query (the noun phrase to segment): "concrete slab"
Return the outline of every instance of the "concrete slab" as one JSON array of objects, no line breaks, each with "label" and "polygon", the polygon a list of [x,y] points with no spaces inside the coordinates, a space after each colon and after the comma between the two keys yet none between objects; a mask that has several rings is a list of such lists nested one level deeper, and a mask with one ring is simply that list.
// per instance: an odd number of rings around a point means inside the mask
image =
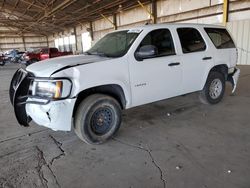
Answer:
[{"label": "concrete slab", "polygon": [[237,93],[231,97],[230,92],[231,86],[227,85],[225,97],[222,103],[213,106],[200,104],[196,94],[187,95],[128,110],[123,113],[123,121],[120,131],[111,141],[99,146],[91,146],[80,141],[73,132],[55,132],[33,124],[28,128],[20,127],[16,122],[13,111],[8,98],[8,89],[10,80],[18,66],[9,64],[0,68],[0,77],[1,81],[0,88],[0,170],[0,187],[92,187],[122,187],[138,188],[143,187],[161,187],[188,188],[199,187],[206,188],[237,187],[246,188],[250,187],[249,175],[250,171],[250,113],[249,109],[250,103],[250,66],[240,66],[242,72]]}]

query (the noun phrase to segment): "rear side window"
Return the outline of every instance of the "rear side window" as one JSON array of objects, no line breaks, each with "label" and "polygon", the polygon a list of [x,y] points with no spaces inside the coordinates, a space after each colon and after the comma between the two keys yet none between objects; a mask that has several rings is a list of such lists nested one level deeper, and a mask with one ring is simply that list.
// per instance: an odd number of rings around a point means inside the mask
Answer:
[{"label": "rear side window", "polygon": [[197,29],[191,28],[179,28],[178,27],[177,32],[179,36],[182,47],[183,54],[184,53],[189,53],[203,51],[206,49],[206,45],[205,42],[202,37],[200,33]]},{"label": "rear side window", "polygon": [[235,48],[235,45],[229,34],[226,29],[218,28],[204,28],[210,38],[217,49],[234,48]]},{"label": "rear side window", "polygon": [[44,54],[48,54],[49,53],[49,49],[47,48],[45,48],[41,50],[41,53]]},{"label": "rear side window", "polygon": [[58,51],[58,49],[56,48],[50,48],[50,52],[53,53],[57,53]]}]

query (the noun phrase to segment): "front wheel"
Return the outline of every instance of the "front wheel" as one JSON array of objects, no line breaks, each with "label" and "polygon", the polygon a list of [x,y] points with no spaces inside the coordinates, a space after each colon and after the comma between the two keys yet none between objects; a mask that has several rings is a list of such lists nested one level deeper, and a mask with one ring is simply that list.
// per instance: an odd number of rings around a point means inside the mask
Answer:
[{"label": "front wheel", "polygon": [[215,104],[219,103],[222,99],[224,95],[225,89],[225,78],[223,74],[219,72],[210,72],[207,79],[206,83],[203,89],[200,93],[200,96],[199,96],[202,103],[207,104]]},{"label": "front wheel", "polygon": [[113,136],[118,130],[120,126],[121,122],[121,108],[118,102],[113,98],[109,96],[101,94],[95,94],[88,97],[81,102],[76,112],[74,123],[74,128],[75,132],[79,138],[89,144],[100,144],[104,142]]}]

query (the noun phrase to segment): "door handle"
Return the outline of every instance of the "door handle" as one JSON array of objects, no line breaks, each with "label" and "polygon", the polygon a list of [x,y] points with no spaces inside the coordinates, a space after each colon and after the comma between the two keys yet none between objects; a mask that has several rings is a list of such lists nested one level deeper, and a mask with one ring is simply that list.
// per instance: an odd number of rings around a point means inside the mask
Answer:
[{"label": "door handle", "polygon": [[169,66],[177,66],[181,64],[178,62],[174,62],[176,63],[171,63],[167,65]]},{"label": "door handle", "polygon": [[211,60],[213,58],[211,57],[205,57],[201,60]]}]

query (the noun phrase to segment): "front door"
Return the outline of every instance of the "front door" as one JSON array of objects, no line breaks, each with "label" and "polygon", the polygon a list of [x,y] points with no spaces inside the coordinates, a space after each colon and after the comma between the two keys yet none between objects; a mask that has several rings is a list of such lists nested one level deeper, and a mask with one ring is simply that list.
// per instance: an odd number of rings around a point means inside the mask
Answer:
[{"label": "front door", "polygon": [[182,76],[181,63],[178,56],[176,55],[175,49],[171,33],[168,29],[159,29],[151,31],[147,34],[138,47],[137,52],[143,47],[148,46],[155,47],[156,51],[155,55],[139,60],[134,56],[130,56],[129,64],[130,77],[132,96],[132,100],[133,106],[137,106],[143,104],[149,103],[179,95],[181,91]]}]

